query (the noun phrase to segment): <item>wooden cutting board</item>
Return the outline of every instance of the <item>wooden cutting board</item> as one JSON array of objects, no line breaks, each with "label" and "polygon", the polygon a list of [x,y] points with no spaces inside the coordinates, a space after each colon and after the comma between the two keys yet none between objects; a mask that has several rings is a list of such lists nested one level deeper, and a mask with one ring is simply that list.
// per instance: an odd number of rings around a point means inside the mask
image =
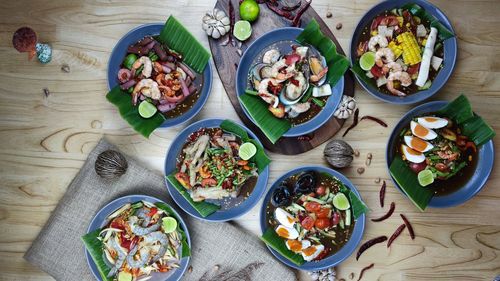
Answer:
[{"label": "wooden cutting board", "polygon": [[[342,127],[345,120],[333,117],[317,130],[307,135],[298,137],[283,137],[274,144],[271,143],[257,126],[252,123],[245,115],[238,99],[235,86],[235,80],[236,72],[241,56],[240,56],[253,41],[269,31],[279,28],[291,26],[291,21],[279,16],[272,11],[264,4],[260,4],[260,15],[257,21],[252,23],[253,32],[250,38],[244,42],[240,48],[241,52],[238,51],[238,46],[234,46],[230,44],[223,46],[226,37],[216,40],[209,37],[209,44],[217,71],[229,98],[232,104],[243,123],[259,136],[266,149],[276,153],[291,155],[299,154],[310,150],[320,145],[334,136]],[[311,19],[315,19],[321,27],[322,32],[333,40],[337,47],[337,51],[341,54],[345,54],[338,42],[331,31],[314,9],[310,6],[302,16],[301,21],[301,28],[305,27]],[[239,20],[239,0],[218,0],[214,7],[224,11],[229,17],[229,1],[232,1],[235,12],[235,21]],[[344,95],[354,96],[354,78],[351,72],[348,70],[344,76]],[[281,0],[280,3],[286,3],[291,6],[297,3],[297,1],[285,0]],[[322,110],[332,110],[326,108]]]}]

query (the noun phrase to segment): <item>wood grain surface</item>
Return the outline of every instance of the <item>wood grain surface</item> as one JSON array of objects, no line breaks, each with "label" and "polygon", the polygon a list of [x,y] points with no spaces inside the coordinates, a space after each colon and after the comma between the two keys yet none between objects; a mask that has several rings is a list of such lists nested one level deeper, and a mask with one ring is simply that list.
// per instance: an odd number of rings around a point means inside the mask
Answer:
[{"label": "wood grain surface", "polygon": [[[170,13],[179,18],[208,49],[208,42],[201,28],[201,16],[215,5],[215,0],[108,1],[19,0],[0,2],[0,153],[0,280],[53,280],[48,275],[24,261],[22,256],[45,223],[70,182],[82,165],[89,152],[103,135],[125,152],[137,158],[147,166],[161,173],[165,153],[177,133],[184,127],[156,130],[148,140],[136,134],[119,116],[115,108],[105,100],[107,62],[112,48],[122,35],[139,24],[164,21]],[[393,201],[397,203],[396,214],[404,213],[413,223],[417,237],[413,242],[406,233],[396,240],[389,250],[382,246],[368,250],[357,262],[352,256],[339,266],[338,276],[347,279],[352,271],[356,281],[362,267],[374,262],[374,268],[366,272],[364,280],[491,280],[500,273],[500,173],[497,165],[484,189],[474,198],[462,206],[448,209],[430,209],[422,214],[395,189],[388,177],[384,155],[386,141],[392,127],[411,106],[396,106],[383,103],[371,97],[357,85],[355,94],[362,115],[370,114],[382,118],[390,125],[388,129],[364,121],[343,139],[361,152],[352,167],[341,171],[353,181],[372,210],[369,219],[385,212],[378,207],[379,184],[373,182],[378,176],[388,181],[386,205]],[[476,110],[500,133],[500,7],[497,0],[438,0],[433,2],[446,13],[452,22],[458,37],[459,55],[456,69],[448,83],[433,100],[450,100],[462,93],[467,94]],[[333,32],[344,50],[348,49],[351,35],[359,19],[377,0],[313,0],[313,6]],[[48,66],[27,60],[27,55],[18,53],[11,46],[12,32],[26,24],[38,31],[40,41],[51,43],[54,49],[53,60]],[[288,156],[272,153],[270,183],[289,169],[306,164],[324,164],[321,146],[298,156]],[[211,117],[238,118],[216,74],[212,93],[205,107],[195,120]],[[382,223],[367,222],[364,241],[380,235],[390,235],[401,222],[398,215]],[[260,204],[236,222],[250,232],[259,234],[258,218]],[[373,162],[361,176],[355,169],[364,166],[366,153],[373,153]],[[71,70],[68,74],[61,71],[62,64],[68,64]],[[496,136],[495,147],[498,152],[500,140]],[[50,95],[44,96],[43,88],[48,88]],[[335,30],[337,23],[342,23],[342,29]],[[328,11],[334,17],[325,18]],[[304,274],[299,274],[303,280],[308,280]]]},{"label": "wood grain surface", "polygon": [[[257,134],[266,148],[272,152],[290,155],[296,155],[310,150],[320,145],[331,138],[340,131],[345,121],[344,119],[338,119],[333,116],[328,121],[315,131],[304,136],[296,137],[281,138],[273,145],[263,133],[244,113],[238,98],[235,85],[236,71],[241,58],[238,50],[244,53],[248,47],[258,38],[268,32],[278,28],[291,26],[291,21],[279,16],[262,4],[258,21],[252,24],[252,34],[250,38],[244,42],[241,46],[229,44],[224,46],[220,43],[226,39],[220,40],[209,38],[209,43],[216,68],[227,95],[240,119],[253,131]],[[303,29],[313,18],[317,20],[323,33],[330,37],[336,45],[337,51],[341,54],[345,54],[342,48],[329,28],[318,13],[310,6],[304,13],[301,18],[300,25]],[[344,76],[344,90],[343,94],[350,96],[354,96],[354,75],[348,70]],[[231,0],[218,0],[214,7],[226,12],[229,16],[229,3]],[[232,0],[232,4],[235,8],[235,21],[239,20],[237,9],[239,0]],[[284,5],[289,6],[293,6],[296,1],[282,0]]]}]

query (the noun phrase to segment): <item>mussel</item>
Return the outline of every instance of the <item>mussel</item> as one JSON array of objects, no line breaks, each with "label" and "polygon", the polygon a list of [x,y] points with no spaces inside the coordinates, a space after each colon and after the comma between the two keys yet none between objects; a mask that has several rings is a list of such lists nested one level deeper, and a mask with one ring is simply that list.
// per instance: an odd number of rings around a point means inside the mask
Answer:
[{"label": "mussel", "polygon": [[[309,81],[316,86],[320,86],[324,84],[326,80],[327,76],[325,72],[327,71],[327,67],[326,60],[323,56],[319,55],[312,55],[308,58],[308,62],[311,73],[310,79]],[[316,77],[321,77],[317,80]]]},{"label": "mussel", "polygon": [[271,204],[276,207],[287,206],[291,204],[292,200],[292,196],[286,184],[282,182],[273,192],[271,199]]},{"label": "mussel", "polygon": [[289,81],[282,92],[280,94],[280,101],[285,105],[292,105],[298,103],[307,91],[309,86],[308,78],[300,71],[293,79],[294,82]]},{"label": "mussel", "polygon": [[262,80],[266,78],[270,78],[271,76],[271,67],[269,64],[261,63],[256,63],[250,70],[250,81],[255,89],[257,89],[260,82]]},{"label": "mussel", "polygon": [[297,176],[297,179],[294,184],[294,192],[297,194],[308,194],[314,191],[316,187],[317,180],[317,176],[315,172],[313,171],[307,171],[302,173]]}]

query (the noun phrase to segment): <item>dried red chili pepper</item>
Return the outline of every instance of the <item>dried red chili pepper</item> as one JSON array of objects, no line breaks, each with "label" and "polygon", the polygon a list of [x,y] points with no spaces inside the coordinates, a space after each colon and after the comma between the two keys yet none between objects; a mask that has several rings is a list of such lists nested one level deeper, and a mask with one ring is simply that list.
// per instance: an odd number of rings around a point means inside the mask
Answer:
[{"label": "dried red chili pepper", "polygon": [[385,242],[388,238],[384,235],[385,236],[380,236],[372,239],[368,241],[361,245],[358,251],[356,256],[356,260],[359,260],[359,258],[364,251],[365,251],[376,244]]},{"label": "dried red chili pepper", "polygon": [[373,121],[379,124],[384,127],[388,127],[388,125],[383,121],[378,118],[372,116],[366,115],[362,117],[361,120],[365,120],[365,119]]},{"label": "dried red chili pepper", "polygon": [[400,215],[409,231],[411,239],[414,240],[415,238],[415,234],[412,226],[406,217],[402,214],[400,214]]},{"label": "dried red chili pepper", "polygon": [[395,209],[395,203],[393,202],[391,202],[390,208],[388,212],[384,215],[380,217],[375,219],[370,219],[374,222],[378,222],[383,221],[389,218],[393,213]]},{"label": "dried red chili pepper", "polygon": [[233,7],[232,1],[229,1],[229,11],[230,25],[229,36],[229,40],[228,42],[232,44],[233,42],[233,33],[235,21],[234,5]]},{"label": "dried red chili pepper", "polygon": [[392,243],[402,232],[406,227],[406,225],[405,224],[401,224],[392,235],[389,239],[387,244],[387,248],[389,248]]},{"label": "dried red chili pepper", "polygon": [[270,2],[266,2],[266,6],[272,11],[278,15],[285,18],[289,20],[293,20],[294,18],[294,17],[291,12],[282,10],[278,6],[274,5]]},{"label": "dried red chili pepper", "polygon": [[300,25],[300,21],[303,14],[309,7],[312,1],[313,0],[306,0],[305,3],[305,5],[301,6],[297,12],[292,22],[292,26],[294,27],[298,27]]},{"label": "dried red chili pepper", "polygon": [[368,270],[374,267],[374,263],[370,264],[370,265],[363,268],[360,273],[358,280],[359,281],[361,280],[366,270]]},{"label": "dried red chili pepper", "polygon": [[384,207],[384,203],[386,188],[386,184],[385,180],[384,180],[379,192],[380,207],[381,205],[382,209]]},{"label": "dried red chili pepper", "polygon": [[356,108],[355,112],[354,113],[353,119],[353,123],[347,128],[342,137],[345,137],[350,130],[357,126],[357,125],[359,121],[359,108]]}]

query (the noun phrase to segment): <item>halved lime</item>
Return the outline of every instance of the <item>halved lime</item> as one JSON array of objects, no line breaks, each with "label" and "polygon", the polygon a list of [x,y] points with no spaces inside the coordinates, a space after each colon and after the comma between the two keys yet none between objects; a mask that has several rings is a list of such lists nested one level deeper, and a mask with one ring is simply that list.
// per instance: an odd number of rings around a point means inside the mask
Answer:
[{"label": "halved lime", "polygon": [[139,114],[141,117],[145,118],[149,118],[153,116],[157,111],[157,108],[151,103],[145,100],[140,103],[138,108]]},{"label": "halved lime", "polygon": [[434,181],[434,176],[431,170],[426,169],[419,172],[417,177],[418,179],[419,184],[422,186],[426,186],[432,184]]},{"label": "halved lime", "polygon": [[118,281],[132,281],[133,277],[131,273],[123,271],[122,271],[118,273]]},{"label": "halved lime", "polygon": [[252,33],[252,28],[249,21],[244,20],[240,20],[235,23],[234,28],[233,34],[238,40],[243,41],[244,41],[250,37]]},{"label": "halved lime", "polygon": [[252,143],[250,142],[246,142],[241,145],[238,152],[240,158],[244,160],[248,160],[256,154],[257,150],[256,146]]},{"label": "halved lime", "polygon": [[260,10],[259,5],[255,0],[244,0],[240,5],[240,17],[243,21],[244,20],[251,22],[254,21],[258,18]]},{"label": "halved lime", "polygon": [[365,52],[360,58],[360,62],[359,60],[360,66],[363,70],[368,71],[375,65],[375,53],[373,52]]},{"label": "halved lime", "polygon": [[164,217],[162,220],[162,224],[164,233],[170,233],[176,230],[177,226],[177,222],[175,218],[171,217]]},{"label": "halved lime", "polygon": [[338,193],[333,197],[333,201],[332,202],[335,208],[339,210],[346,210],[350,208],[350,204],[348,199],[344,193]]}]

